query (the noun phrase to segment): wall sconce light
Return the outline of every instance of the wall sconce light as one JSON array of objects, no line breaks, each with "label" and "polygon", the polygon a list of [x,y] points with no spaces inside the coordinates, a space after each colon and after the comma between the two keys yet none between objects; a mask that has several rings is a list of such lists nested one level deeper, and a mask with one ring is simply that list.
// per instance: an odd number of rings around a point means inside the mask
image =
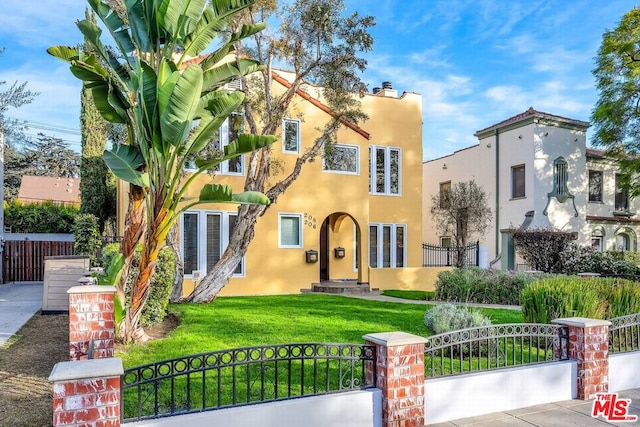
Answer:
[{"label": "wall sconce light", "polygon": [[523,135],[521,133],[518,137],[518,139],[523,139]]},{"label": "wall sconce light", "polygon": [[544,135],[545,137],[549,135],[549,132],[545,132]]},{"label": "wall sconce light", "polygon": [[335,258],[344,258],[345,256],[345,248],[341,247],[338,247],[334,248],[334,254]]},{"label": "wall sconce light", "polygon": [[443,164],[442,169],[445,170],[447,169],[447,164],[445,164],[447,163]]},{"label": "wall sconce light", "polygon": [[306,259],[306,263],[314,263],[318,262],[318,252],[314,250],[309,250],[305,252]]},{"label": "wall sconce light", "polygon": [[491,146],[491,143],[487,143],[486,147],[489,148],[491,148],[492,144]]}]

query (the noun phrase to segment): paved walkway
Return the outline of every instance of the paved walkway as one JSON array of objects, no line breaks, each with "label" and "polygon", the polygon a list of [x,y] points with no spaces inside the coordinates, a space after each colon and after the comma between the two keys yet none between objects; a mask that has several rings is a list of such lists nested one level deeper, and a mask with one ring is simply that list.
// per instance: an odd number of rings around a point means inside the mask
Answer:
[{"label": "paved walkway", "polygon": [[[508,426],[517,426],[563,427],[567,426],[586,427],[601,427],[606,425],[625,426],[631,427],[640,425],[640,421],[632,422],[608,422],[601,416],[595,419],[591,415],[593,401],[570,400],[561,402],[540,405],[508,411],[461,419],[431,425],[440,427],[453,426],[467,426],[471,425],[479,427]],[[640,420],[640,389],[619,392],[619,398],[631,399],[628,415],[636,415]]]},{"label": "paved walkway", "polygon": [[36,312],[42,308],[43,286],[42,282],[19,282],[8,284],[0,284],[0,349],[2,349],[7,340],[19,330]]}]

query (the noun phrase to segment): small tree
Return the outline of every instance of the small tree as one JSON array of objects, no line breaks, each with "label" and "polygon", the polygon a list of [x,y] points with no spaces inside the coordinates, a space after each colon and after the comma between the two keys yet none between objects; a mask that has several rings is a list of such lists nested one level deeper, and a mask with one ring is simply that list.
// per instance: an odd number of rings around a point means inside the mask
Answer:
[{"label": "small tree", "polygon": [[512,230],[512,235],[517,253],[536,270],[542,271],[548,273],[562,271],[562,254],[576,237],[575,233],[569,232],[563,232],[550,229],[519,230]]},{"label": "small tree", "polygon": [[450,235],[454,238],[456,246],[456,268],[464,267],[466,247],[471,237],[482,234],[486,230],[492,210],[488,207],[486,192],[473,180],[469,181],[457,183],[443,193],[432,195],[432,208],[431,212],[437,228],[443,235]]}]

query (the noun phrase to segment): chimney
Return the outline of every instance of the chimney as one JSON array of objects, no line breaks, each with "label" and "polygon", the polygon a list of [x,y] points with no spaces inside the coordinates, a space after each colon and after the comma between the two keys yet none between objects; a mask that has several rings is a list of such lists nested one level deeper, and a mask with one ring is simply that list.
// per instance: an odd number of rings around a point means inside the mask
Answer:
[{"label": "chimney", "polygon": [[381,90],[381,88],[379,87],[374,87],[372,91],[372,92],[374,95],[378,94]]},{"label": "chimney", "polygon": [[[393,88],[392,82],[388,81],[384,81],[383,83],[382,81],[382,89],[376,88],[374,88],[374,94],[376,94],[379,96],[389,97],[396,98],[398,97],[398,93],[396,89],[395,91]],[[378,89],[377,93],[376,89]]]},{"label": "chimney", "polygon": [[393,89],[392,82],[388,81],[384,81],[386,82],[382,82],[382,88],[385,89]]}]

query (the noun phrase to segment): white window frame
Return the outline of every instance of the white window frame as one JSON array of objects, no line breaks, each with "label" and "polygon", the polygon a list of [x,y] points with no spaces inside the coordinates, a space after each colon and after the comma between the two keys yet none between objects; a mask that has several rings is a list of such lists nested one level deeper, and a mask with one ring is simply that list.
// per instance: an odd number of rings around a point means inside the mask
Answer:
[{"label": "white window frame", "polygon": [[[245,176],[245,154],[243,154],[238,157],[240,160],[240,164],[241,172],[229,171],[229,159],[217,165],[215,172],[222,175],[241,176]],[[229,140],[229,119],[227,117],[218,130],[218,137],[219,145],[218,150],[223,151],[225,146],[229,145],[230,141]],[[194,165],[190,166],[185,163],[184,170],[187,172],[194,172],[198,169]],[[242,113],[232,113],[232,115],[239,115],[244,116]]]},{"label": "white window frame", "polygon": [[[527,188],[526,182],[527,180],[526,178],[527,168],[525,164],[519,164],[511,167],[511,199],[516,200],[526,198]],[[523,191],[522,195],[518,194],[518,195],[515,194],[516,190],[515,179],[515,171],[520,169],[522,168]]]},{"label": "white window frame", "polygon": [[[402,149],[398,147],[391,147],[371,145],[369,147],[369,169],[370,173],[369,186],[369,193],[375,195],[400,196],[402,195]],[[385,186],[384,191],[381,192],[377,191],[377,150],[384,150],[384,162],[385,168],[384,172],[385,180]],[[391,193],[391,154],[392,150],[398,152],[398,193]]]},{"label": "white window frame", "polygon": [[[303,248],[303,214],[297,213],[282,212],[278,214],[278,247],[287,249],[290,248]],[[285,217],[289,218],[294,217],[298,218],[299,222],[299,231],[298,229],[299,237],[299,245],[286,245],[282,243],[282,218],[286,218]]]},{"label": "white window frame", "polygon": [[[370,223],[368,229],[369,242],[367,256],[367,262],[370,268],[407,268],[407,225],[399,223]],[[391,250],[390,254],[389,267],[383,267],[384,257],[384,236],[382,231],[385,227],[390,227],[390,246]],[[402,246],[403,250],[403,266],[396,266],[397,262],[396,255],[396,249],[398,245],[396,239],[398,227],[404,229],[403,237],[404,241]],[[377,266],[375,267],[371,266],[370,259],[371,248],[370,231],[372,227],[376,227],[377,249]]]},{"label": "white window frame", "polygon": [[322,163],[323,172],[330,173],[342,174],[353,175],[360,175],[360,159],[359,146],[351,144],[335,143],[334,147],[350,149],[354,149],[356,153],[356,168],[355,172],[351,171],[345,171],[330,169],[326,169],[326,160],[323,156],[323,165]]},{"label": "white window frame", "polygon": [[[292,119],[283,119],[282,128],[282,152],[286,154],[300,154],[301,138],[301,131],[300,120]],[[287,123],[295,123],[297,131],[296,134],[296,150],[286,150],[286,127]]]},{"label": "white window frame", "polygon": [[358,272],[358,254],[357,252],[358,246],[357,231],[357,227],[354,223],[353,230],[353,255],[353,264],[354,272]]},{"label": "white window frame", "polygon": [[[221,245],[220,252],[221,256],[227,247],[229,242],[229,217],[238,215],[237,211],[192,210],[188,210],[180,216],[180,245],[181,255],[184,260],[184,214],[194,214],[198,216],[198,242],[197,246],[198,264],[198,268],[189,274],[185,273],[183,277],[191,279],[195,278],[193,272],[199,271],[200,279],[207,275],[207,245],[206,239],[207,215],[220,215],[221,222],[220,231],[220,239]],[[237,278],[241,278],[246,277],[246,267],[245,256],[241,261],[241,273],[233,273],[232,277]]]}]

